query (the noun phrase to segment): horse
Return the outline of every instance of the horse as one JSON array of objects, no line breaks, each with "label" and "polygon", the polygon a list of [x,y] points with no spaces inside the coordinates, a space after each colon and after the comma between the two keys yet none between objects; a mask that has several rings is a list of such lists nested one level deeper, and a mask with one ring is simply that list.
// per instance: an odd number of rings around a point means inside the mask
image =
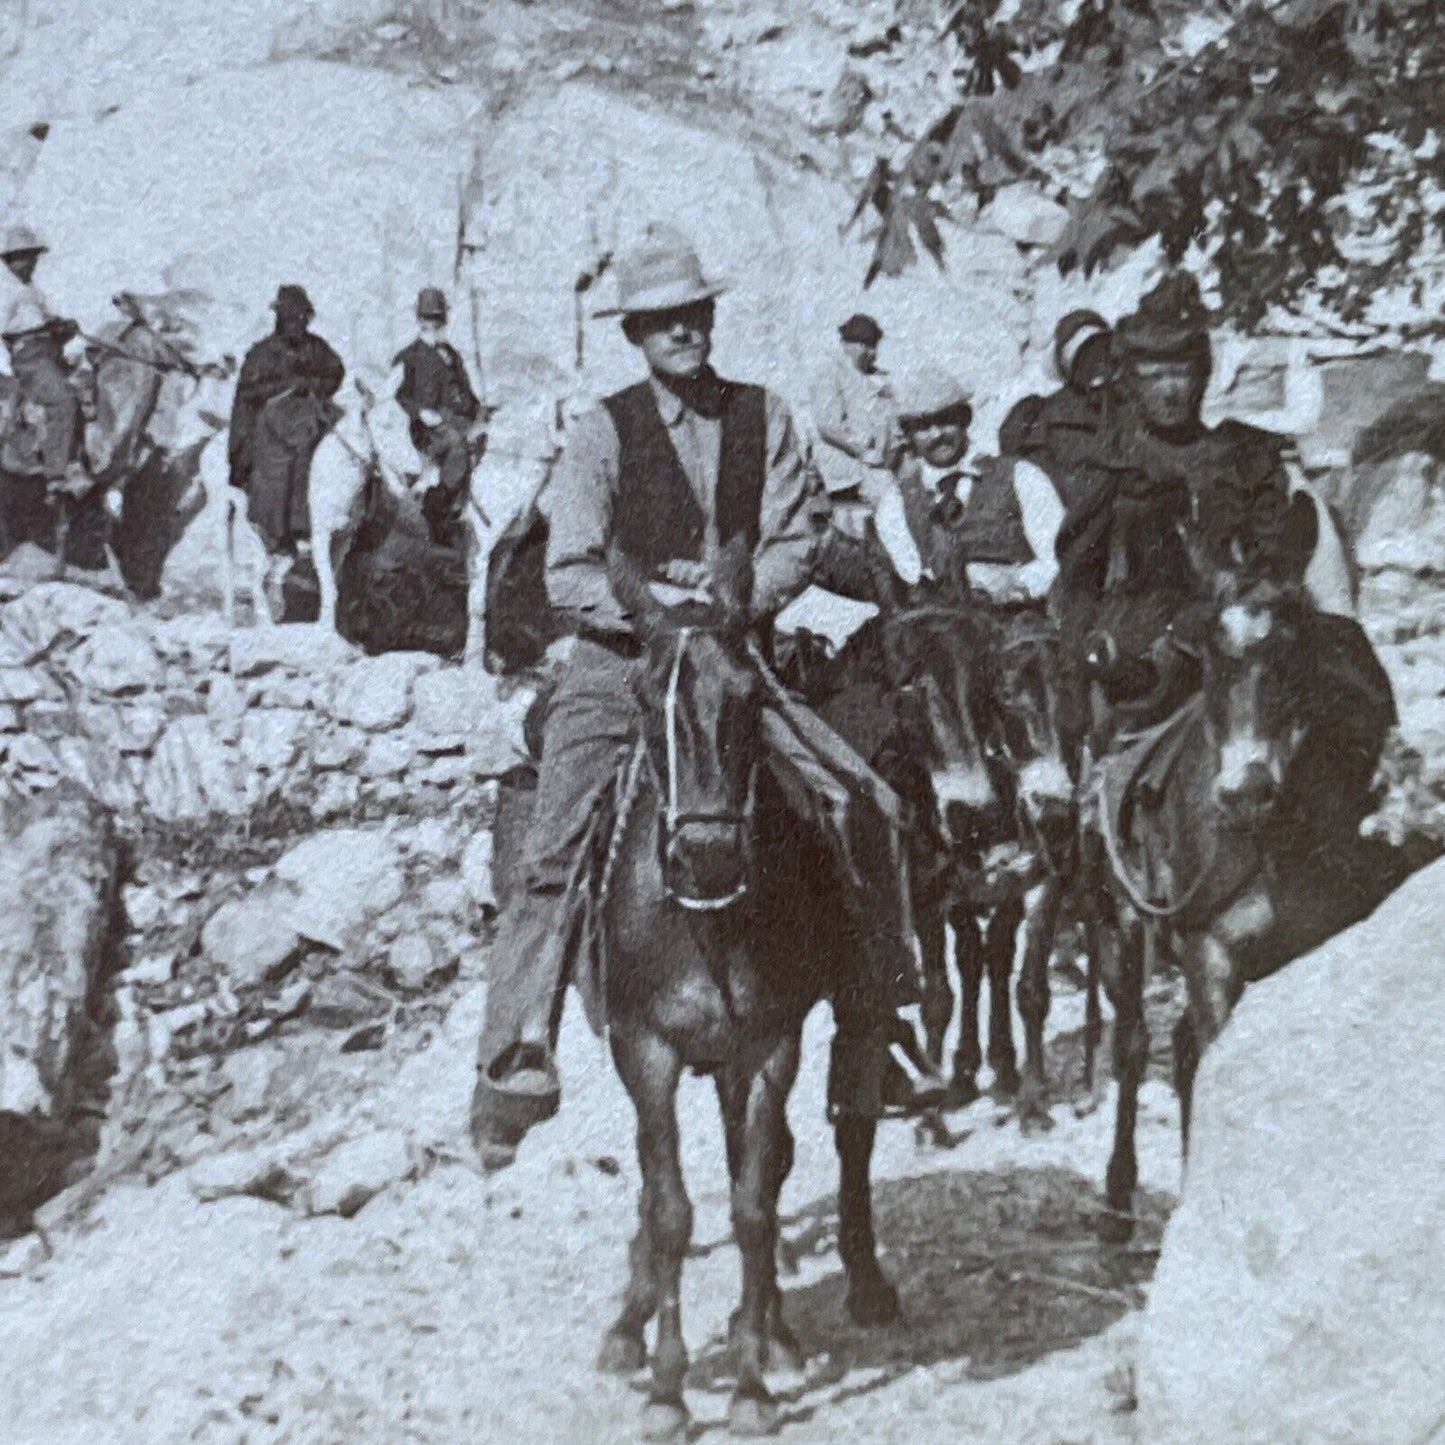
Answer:
[{"label": "horse", "polygon": [[725,1131],[734,1233],[743,1261],[742,1297],[729,1332],[738,1375],[728,1414],[734,1434],[759,1434],[775,1428],[778,1413],[763,1376],[772,1349],[796,1360],[799,1347],[783,1321],[777,1280],[778,1198],[794,1157],[785,1107],[798,1070],[803,1020],[829,988],[829,964],[840,956],[841,886],[823,849],[806,847],[771,781],[763,756],[765,684],[745,641],[751,566],[745,551],[729,546],[716,553],[711,567],[713,604],[663,608],[652,598],[636,567],[613,550],[607,559],[614,590],[637,619],[645,653],[638,684],[641,738],[629,764],[603,875],[601,984],[613,1061],[637,1112],[641,1223],[631,1249],[631,1271],[622,1310],[606,1334],[598,1366],[630,1373],[645,1362],[644,1327],[655,1313],[658,1325],[645,1427],[649,1439],[681,1438],[688,1422],[682,1387],[688,1363],[681,1322],[680,1278],[693,1216],[680,1168],[676,1092],[684,1068],[714,1076]]},{"label": "horse", "polygon": [[1174,1031],[1174,1080],[1181,1107],[1181,1144],[1187,1161],[1193,1079],[1201,1054],[1222,1030],[1244,989],[1370,913],[1423,860],[1359,833],[1370,760],[1353,770],[1340,749],[1324,738],[1307,700],[1318,697],[1317,654],[1308,642],[1329,624],[1302,588],[1223,571],[1208,578],[1212,601],[1177,645],[1191,662],[1199,688],[1164,722],[1117,739],[1108,752],[1086,765],[1082,811],[1095,912],[1090,921],[1090,992],[1101,978],[1114,1007],[1113,1067],[1117,1085],[1116,1121],[1099,1232],[1107,1242],[1125,1242],[1132,1234],[1137,1097],[1150,1052],[1143,1000],[1149,974],[1166,960],[1178,964],[1187,984],[1187,1006]]},{"label": "horse", "polygon": [[[990,995],[987,1060],[993,1072],[995,1096],[1014,1100],[1024,1132],[1051,1127],[1044,1033],[1050,1002],[1048,969],[1062,903],[1073,873],[1074,786],[1064,759],[1059,722],[1058,638],[1042,603],[1008,605],[988,604],[994,621],[989,648],[974,664],[982,682],[974,694],[982,712],[977,724],[999,805],[986,814],[985,856],[959,860],[948,910],[962,988],[960,1031],[950,1080],[949,1103],[966,1106],[980,1095],[975,1077],[983,1059],[977,1028],[982,981],[988,978]],[[932,948],[942,992],[929,1019],[934,1048],[939,1052],[952,1009],[939,937]],[[1020,931],[1024,940],[1016,997],[1025,1032],[1024,1073],[1019,1075],[1010,1010],[1010,983]]]},{"label": "horse", "polygon": [[58,569],[72,564],[94,572],[113,567],[132,594],[144,600],[156,596],[162,561],[205,502],[199,480],[201,457],[211,438],[224,426],[220,390],[230,371],[228,362],[199,362],[186,314],[203,297],[184,291],[149,295],[121,292],[112,301],[122,317],[85,338],[90,375],[78,445],[91,484],[83,498],[50,498],[38,482],[9,478],[13,504],[17,490],[35,494],[19,528],[12,522],[9,545],[29,539],[56,556]]},{"label": "horse", "polygon": [[[357,377],[352,384],[357,399],[349,405],[338,405],[340,415],[320,438],[311,457],[306,485],[310,528],[309,556],[316,575],[319,598],[317,628],[324,636],[338,639],[339,566],[362,524],[380,506],[382,490],[401,506],[413,501],[410,469],[419,465],[416,454],[402,434],[402,422],[385,412],[377,417],[377,394],[367,380]],[[246,495],[230,485],[226,459],[219,448],[213,448],[206,457],[207,488],[227,498],[219,516],[224,530],[222,548],[222,613],[234,626],[238,577],[247,577],[256,622],[267,629],[276,623],[283,577],[292,564],[290,556],[269,554],[246,520]],[[420,479],[434,463],[420,458]]]}]

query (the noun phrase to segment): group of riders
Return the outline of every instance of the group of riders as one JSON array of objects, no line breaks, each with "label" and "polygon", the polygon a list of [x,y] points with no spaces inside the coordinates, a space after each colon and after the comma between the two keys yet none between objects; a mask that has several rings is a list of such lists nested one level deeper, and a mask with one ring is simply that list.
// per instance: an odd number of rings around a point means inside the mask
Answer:
[{"label": "group of riders", "polygon": [[[1387,682],[1356,619],[1328,512],[1311,498],[1285,438],[1234,421],[1206,427],[1201,412],[1211,370],[1210,313],[1187,273],[1170,273],[1114,326],[1092,310],[1070,313],[1056,328],[1057,391],[1018,402],[1000,428],[997,457],[970,455],[971,398],[957,378],[933,364],[890,378],[877,367],[881,328],[867,315],[849,317],[811,399],[816,438],[810,445],[779,398],[762,387],[720,378],[710,362],[717,299],[726,288],[706,275],[687,237],[656,225],[614,264],[617,315],[647,374],[576,420],[535,504],[545,531],[545,605],[567,642],[545,697],[535,804],[494,948],[472,1113],[473,1137],[486,1162],[505,1165],[528,1130],[558,1109],[557,1025],[578,941],[574,906],[579,854],[640,733],[648,617],[658,596],[706,601],[720,555],[747,558],[750,650],[769,681],[766,746],[789,803],[839,866],[859,948],[852,981],[831,991],[836,1030],[830,1104],[876,1117],[937,1101],[937,1079],[900,1069],[894,1050],[919,987],[909,860],[918,861],[908,806],[808,704],[808,640],[775,633],[776,616],[811,585],[879,604],[882,573],[899,596],[966,598],[981,611],[1033,608],[1058,639],[1061,753],[1076,782],[1122,730],[1159,722],[1197,686],[1198,629],[1216,614],[1208,578],[1221,573],[1306,590],[1313,602],[1300,634],[1301,713],[1335,770],[1328,807],[1357,822],[1368,810],[1374,770],[1395,711]],[[310,540],[305,479],[312,451],[335,421],[344,363],[311,328],[315,310],[301,286],[282,285],[273,303],[276,329],[247,352],[237,378],[229,436],[230,475],[271,553],[297,553]],[[7,404],[0,472],[34,484],[53,505],[93,489],[82,446],[88,394],[85,342],[74,322],[53,316],[33,278],[46,246],[29,228],[13,226],[0,242],[0,396]],[[485,412],[447,332],[447,297],[430,286],[417,299],[418,336],[393,359],[412,441],[436,477],[422,507],[434,543],[457,546],[470,474],[485,445]],[[737,878],[673,880],[695,905],[725,900]]]},{"label": "group of riders", "polygon": [[[48,248],[31,226],[12,224],[0,240],[0,406],[0,470],[8,480],[7,517],[25,513],[38,527],[10,526],[5,549],[27,539],[54,550],[56,523],[105,488],[87,448],[87,426],[97,419],[96,366],[113,357],[166,369],[200,370],[156,336],[160,360],[83,334],[74,320],[54,315],[34,276]],[[301,285],[281,285],[272,304],[275,330],[247,350],[237,377],[229,429],[230,484],[247,495],[247,517],[272,555],[282,559],[306,552],[310,543],[307,480],[312,454],[341,414],[334,400],[345,376],[345,365],[332,347],[311,329],[315,309]],[[392,359],[400,378],[394,398],[406,416],[411,440],[433,482],[420,500],[429,537],[436,546],[459,549],[467,481],[485,446],[483,410],[461,356],[447,339],[448,303],[442,289],[425,286],[416,302],[417,336]],[[15,494],[22,494],[26,505],[17,509]]]},{"label": "group of riders", "polygon": [[795,811],[857,886],[847,891],[858,955],[852,982],[831,992],[836,1029],[829,1108],[882,1116],[936,1105],[941,1080],[899,1068],[898,1048],[919,989],[906,857],[914,852],[909,809],[894,807],[856,750],[807,707],[806,641],[773,632],[776,615],[810,585],[878,603],[880,563],[900,596],[965,598],[982,611],[1033,608],[1058,640],[1061,751],[1076,782],[1119,733],[1167,718],[1197,685],[1198,629],[1219,614],[1218,576],[1296,588],[1311,599],[1301,638],[1301,711],[1335,767],[1331,807],[1362,819],[1394,707],[1388,683],[1355,617],[1338,535],[1299,472],[1288,439],[1234,421],[1207,427],[1200,415],[1211,371],[1210,315],[1190,275],[1171,272],[1117,325],[1088,310],[1065,316],[1055,333],[1059,390],[1018,402],[1001,427],[998,457],[970,457],[971,398],[955,377],[931,364],[890,379],[876,365],[882,330],[864,314],[843,323],[838,354],[813,391],[816,443],[807,446],[781,400],[761,387],[724,379],[709,364],[719,283],[707,277],[687,237],[657,225],[616,267],[617,315],[648,374],[578,419],[536,504],[546,525],[545,593],[568,647],[545,704],[535,810],[520,850],[520,886],[505,907],[495,942],[472,1113],[473,1138],[485,1162],[505,1166],[529,1128],[554,1114],[561,1099],[555,1052],[562,997],[578,944],[573,907],[579,849],[639,735],[650,607],[634,589],[644,577],[654,598],[709,585],[710,559],[732,547],[751,554],[753,655],[770,680],[765,747]]}]

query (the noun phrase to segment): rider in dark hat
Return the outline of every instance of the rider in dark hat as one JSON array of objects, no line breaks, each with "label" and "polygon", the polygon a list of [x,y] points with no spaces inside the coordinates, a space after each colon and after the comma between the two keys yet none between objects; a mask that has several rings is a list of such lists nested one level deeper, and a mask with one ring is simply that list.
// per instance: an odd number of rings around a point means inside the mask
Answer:
[{"label": "rider in dark hat", "polygon": [[1064,633],[1066,657],[1101,682],[1104,695],[1117,701],[1154,688],[1173,654],[1169,624],[1186,622],[1197,603],[1209,600],[1184,537],[1221,570],[1283,585],[1303,585],[1317,603],[1300,642],[1315,660],[1320,731],[1332,735],[1354,783],[1351,805],[1361,809],[1394,709],[1387,679],[1339,589],[1323,589],[1313,564],[1323,530],[1333,525],[1294,468],[1289,439],[1233,420],[1206,427],[1201,411],[1212,364],[1208,311],[1194,277],[1178,270],[1166,276],[1114,330],[1114,352],[1121,404],[1101,430],[1087,489],[1070,506],[1057,542],[1061,574],[1054,594]]},{"label": "rider in dark hat", "polygon": [[474,428],[482,410],[461,356],[446,338],[448,301],[442,289],[428,285],[419,292],[416,307],[419,335],[392,360],[404,373],[395,397],[410,419],[410,434],[415,447],[438,465],[439,480],[423,500],[423,509],[434,543],[458,546],[460,513],[473,466],[480,455],[484,439]]},{"label": "rider in dark hat", "polygon": [[297,542],[309,540],[310,524],[305,483],[312,451],[333,418],[327,404],[339,388],[346,370],[333,348],[308,328],[316,312],[303,286],[281,285],[271,306],[276,318],[274,332],[248,350],[238,379],[230,425],[229,452],[231,484],[249,493],[248,517],[273,553],[293,551]]}]

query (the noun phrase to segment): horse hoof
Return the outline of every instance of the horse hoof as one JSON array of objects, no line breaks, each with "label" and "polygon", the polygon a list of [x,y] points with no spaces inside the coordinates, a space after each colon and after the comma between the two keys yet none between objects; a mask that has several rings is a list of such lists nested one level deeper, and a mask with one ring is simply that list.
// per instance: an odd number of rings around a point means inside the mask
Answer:
[{"label": "horse hoof", "polygon": [[1008,1102],[1016,1099],[1021,1087],[1021,1081],[1017,1072],[1004,1071],[996,1074],[989,1092],[991,1097],[998,1102]]},{"label": "horse hoof", "polygon": [[605,1337],[598,1356],[596,1368],[599,1372],[622,1375],[630,1375],[642,1369],[646,1363],[646,1347],[641,1337],[624,1334],[617,1331],[609,1331]]},{"label": "horse hoof", "polygon": [[848,1314],[855,1324],[865,1328],[881,1328],[896,1324],[901,1318],[901,1308],[898,1292],[880,1271],[875,1279],[850,1285],[847,1296]]},{"label": "horse hoof", "polygon": [[768,1366],[773,1369],[798,1374],[804,1373],[808,1359],[799,1340],[786,1325],[779,1323],[774,1325],[767,1346]]},{"label": "horse hoof", "polygon": [[685,1438],[689,1421],[688,1411],[682,1401],[666,1401],[650,1400],[642,1410],[642,1436],[644,1440],[663,1445]]},{"label": "horse hoof", "polygon": [[728,1419],[730,1433],[736,1437],[749,1438],[765,1437],[776,1433],[780,1423],[778,1407],[773,1399],[764,1392],[755,1389],[744,1392],[740,1390],[734,1394],[729,1404]]},{"label": "horse hoof", "polygon": [[949,1109],[962,1109],[968,1107],[982,1097],[980,1090],[972,1077],[956,1075],[949,1083],[945,1092],[944,1106]]},{"label": "horse hoof", "polygon": [[1119,1246],[1127,1244],[1132,1238],[1135,1227],[1135,1221],[1132,1215],[1120,1210],[1107,1209],[1101,1216],[1098,1222],[1098,1237],[1104,1245]]},{"label": "horse hoof", "polygon": [[1020,1132],[1026,1137],[1036,1137],[1046,1133],[1054,1128],[1054,1122],[1048,1110],[1042,1104],[1032,1104],[1021,1110],[1019,1117]]}]

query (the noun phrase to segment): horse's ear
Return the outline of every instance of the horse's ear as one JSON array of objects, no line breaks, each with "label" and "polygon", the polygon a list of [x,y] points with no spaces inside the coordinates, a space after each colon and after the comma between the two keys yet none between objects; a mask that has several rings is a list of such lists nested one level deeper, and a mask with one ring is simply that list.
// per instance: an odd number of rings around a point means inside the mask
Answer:
[{"label": "horse's ear", "polygon": [[745,623],[751,612],[754,584],[754,573],[752,552],[745,537],[736,535],[713,551],[707,562],[712,595],[726,620]]}]

